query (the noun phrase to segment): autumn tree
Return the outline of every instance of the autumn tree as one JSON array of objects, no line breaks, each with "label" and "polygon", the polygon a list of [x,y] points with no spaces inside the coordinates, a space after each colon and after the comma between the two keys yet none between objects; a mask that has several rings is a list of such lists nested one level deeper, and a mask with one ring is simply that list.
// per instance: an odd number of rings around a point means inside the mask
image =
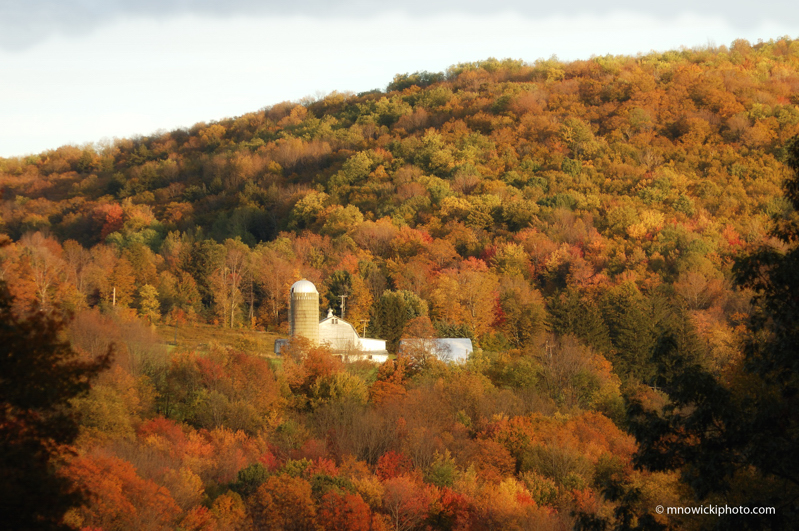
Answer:
[{"label": "autumn tree", "polygon": [[371,527],[371,511],[359,494],[340,494],[334,491],[330,491],[322,497],[320,505],[319,518],[325,529],[355,531],[369,531]]},{"label": "autumn tree", "polygon": [[436,317],[446,322],[467,325],[479,335],[483,334],[489,331],[496,318],[497,312],[498,279],[488,268],[484,261],[472,258],[463,262],[458,270],[445,270],[436,280],[436,287],[433,294],[433,303]]},{"label": "autumn tree", "polygon": [[131,264],[126,258],[122,257],[116,263],[108,279],[107,292],[103,295],[107,302],[115,306],[126,307],[131,305],[136,288],[135,283],[135,272]]},{"label": "autumn tree", "polygon": [[261,289],[264,294],[263,307],[263,314],[267,316],[267,323],[277,324],[282,313],[287,309],[287,294],[293,281],[295,273],[291,262],[272,249],[266,248],[253,253],[253,275],[256,283]]},{"label": "autumn tree", "polygon": [[392,526],[396,531],[409,531],[421,525],[427,517],[430,505],[433,501],[433,496],[431,491],[408,476],[401,475],[396,477],[388,479],[384,482],[385,492],[383,499],[384,509],[388,515]]},{"label": "autumn tree", "polygon": [[48,238],[39,232],[26,235],[20,240],[23,250],[23,255],[27,260],[26,268],[29,272],[35,288],[38,301],[38,309],[48,313],[52,308],[55,288],[60,279],[65,265],[61,256],[62,252],[61,245],[53,238]]},{"label": "autumn tree", "polygon": [[180,270],[177,277],[168,271],[163,271],[160,276],[157,291],[163,311],[172,319],[193,318],[198,314],[201,308],[201,298],[197,283],[189,273]]},{"label": "autumn tree", "polygon": [[139,314],[151,323],[157,322],[160,318],[160,304],[158,300],[158,292],[157,288],[149,284],[145,284],[139,288]]},{"label": "autumn tree", "polygon": [[81,526],[94,526],[102,528],[132,528],[162,530],[171,528],[180,512],[180,508],[165,487],[158,486],[155,482],[141,477],[130,463],[115,457],[91,456],[80,456],[69,462],[64,475],[88,492],[91,503],[85,504],[69,515],[69,520]]},{"label": "autumn tree", "polygon": [[502,313],[499,318],[503,330],[513,345],[518,348],[528,344],[543,332],[546,322],[546,316],[543,300],[539,294],[531,289],[528,283],[519,275],[511,278],[505,277],[501,280],[499,300]]},{"label": "autumn tree", "polygon": [[405,384],[408,377],[408,364],[409,360],[406,358],[400,358],[396,360],[388,360],[380,366],[378,370],[377,379],[372,386],[370,390],[370,396],[372,401],[377,404],[381,404],[405,396],[406,392]]},{"label": "autumn tree", "polygon": [[225,252],[224,257],[210,277],[214,299],[217,308],[217,312],[224,326],[233,328],[236,322],[239,308],[244,301],[244,297],[241,288],[249,279],[250,271],[248,267],[249,263],[248,259],[250,251],[247,245],[238,240],[227,239],[224,246]]},{"label": "autumn tree", "polygon": [[316,529],[317,521],[317,512],[311,491],[311,485],[304,479],[283,474],[269,477],[248,500],[249,511],[256,528],[270,529],[284,531],[312,531]]},{"label": "autumn tree", "polygon": [[67,276],[80,294],[87,295],[87,274],[91,261],[91,256],[90,252],[74,240],[68,240],[63,243],[63,252],[62,257],[65,262],[65,269]]}]

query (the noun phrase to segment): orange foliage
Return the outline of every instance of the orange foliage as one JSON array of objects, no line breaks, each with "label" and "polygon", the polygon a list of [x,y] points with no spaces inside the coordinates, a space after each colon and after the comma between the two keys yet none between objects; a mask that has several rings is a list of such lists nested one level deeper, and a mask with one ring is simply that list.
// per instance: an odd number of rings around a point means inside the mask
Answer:
[{"label": "orange foliage", "polygon": [[408,531],[417,527],[424,521],[430,510],[430,506],[436,497],[433,489],[421,485],[408,476],[398,476],[384,481],[385,492],[383,498],[383,505],[393,528],[399,531]]},{"label": "orange foliage", "polygon": [[401,398],[405,396],[407,391],[404,384],[407,364],[407,359],[400,359],[396,360],[388,360],[378,368],[378,372],[377,379],[370,389],[370,397],[372,402],[379,405],[388,403]]},{"label": "orange foliage", "polygon": [[97,455],[92,457],[87,455],[73,459],[65,469],[64,474],[82,488],[86,489],[90,494],[92,503],[79,509],[78,514],[82,523],[107,529],[115,528],[136,529],[171,529],[180,509],[165,488],[160,487],[153,482],[140,477],[130,463],[115,457]]},{"label": "orange foliage", "polygon": [[320,503],[319,520],[323,525],[324,529],[348,531],[371,531],[371,512],[368,506],[358,494],[341,494],[331,491],[323,496]]},{"label": "orange foliage", "polygon": [[317,512],[311,492],[311,485],[303,479],[284,475],[269,477],[248,500],[249,509],[254,525],[259,528],[279,530],[300,530],[313,529],[317,522]]}]

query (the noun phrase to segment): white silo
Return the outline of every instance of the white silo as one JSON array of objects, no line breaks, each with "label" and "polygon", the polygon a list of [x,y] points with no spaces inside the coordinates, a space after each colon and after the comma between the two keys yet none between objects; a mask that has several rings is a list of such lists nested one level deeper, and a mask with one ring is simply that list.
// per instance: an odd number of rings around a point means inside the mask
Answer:
[{"label": "white silo", "polygon": [[313,283],[307,280],[303,279],[294,283],[290,290],[289,320],[291,337],[299,336],[307,339],[317,344],[319,343],[319,294]]}]

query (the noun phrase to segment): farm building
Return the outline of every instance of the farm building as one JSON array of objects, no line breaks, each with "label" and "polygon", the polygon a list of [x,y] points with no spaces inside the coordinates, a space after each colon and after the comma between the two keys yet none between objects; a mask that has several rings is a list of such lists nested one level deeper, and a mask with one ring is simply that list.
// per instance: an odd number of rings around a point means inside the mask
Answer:
[{"label": "farm building", "polygon": [[[333,314],[332,310],[328,310],[328,314],[325,319],[319,320],[319,294],[314,284],[304,279],[293,284],[290,291],[289,312],[290,337],[303,337],[316,344],[327,345],[337,354],[342,356],[351,361],[362,359],[380,363],[385,362],[388,358],[385,340],[360,337],[352,324]],[[279,354],[281,349],[287,344],[288,340],[278,339],[275,343],[275,353]]]},{"label": "farm building", "polygon": [[440,360],[448,362],[465,362],[473,350],[471,339],[467,338],[451,338],[429,339],[412,338],[401,340],[399,344],[399,351],[400,355],[405,351],[412,349],[422,349],[434,355]]}]

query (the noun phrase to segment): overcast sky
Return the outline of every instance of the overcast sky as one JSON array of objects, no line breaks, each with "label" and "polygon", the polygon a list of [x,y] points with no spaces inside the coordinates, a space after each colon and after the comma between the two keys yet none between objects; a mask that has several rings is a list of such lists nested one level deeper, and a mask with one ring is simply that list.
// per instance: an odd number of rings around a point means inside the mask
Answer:
[{"label": "overcast sky", "polygon": [[385,87],[395,74],[421,70],[442,71],[453,64],[492,57],[522,59],[529,62],[554,55],[566,60],[609,54],[633,54],[711,44],[728,45],[738,37],[754,42],[788,36],[799,39],[799,2],[782,0],[690,2],[685,0],[647,4],[639,0],[589,1],[462,0],[393,2],[379,1],[135,0],[0,0],[0,157],[36,153],[65,144],[82,144],[111,138],[146,134],[238,115],[286,100],[295,100],[336,90],[358,92]]}]

